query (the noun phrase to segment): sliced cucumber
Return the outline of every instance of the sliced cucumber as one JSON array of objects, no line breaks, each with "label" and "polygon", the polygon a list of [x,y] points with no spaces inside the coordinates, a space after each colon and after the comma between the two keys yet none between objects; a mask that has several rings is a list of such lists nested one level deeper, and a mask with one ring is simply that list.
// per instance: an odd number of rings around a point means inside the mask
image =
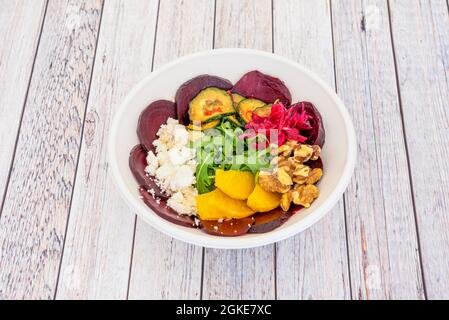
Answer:
[{"label": "sliced cucumber", "polygon": [[237,110],[240,117],[245,123],[247,123],[251,121],[254,110],[261,107],[265,105],[266,104],[262,101],[255,99],[243,99],[238,105]]},{"label": "sliced cucumber", "polygon": [[266,117],[270,116],[271,112],[272,104],[267,104],[261,107],[256,108],[253,112],[255,114],[262,117]]},{"label": "sliced cucumber", "polygon": [[196,126],[198,125],[191,124],[187,126],[187,129],[192,130],[199,130],[203,131],[209,129],[214,128],[219,124],[221,120],[212,120],[202,124],[201,126]]},{"label": "sliced cucumber", "polygon": [[198,123],[202,123],[214,120],[218,120],[224,116],[235,114],[235,110],[233,105],[233,101],[230,95],[224,90],[219,89],[214,87],[203,89],[194,99],[193,98],[189,104],[189,117],[191,122]]},{"label": "sliced cucumber", "polygon": [[242,100],[246,99],[246,98],[236,93],[232,93],[232,99],[234,103],[234,106],[237,107],[238,105]]}]

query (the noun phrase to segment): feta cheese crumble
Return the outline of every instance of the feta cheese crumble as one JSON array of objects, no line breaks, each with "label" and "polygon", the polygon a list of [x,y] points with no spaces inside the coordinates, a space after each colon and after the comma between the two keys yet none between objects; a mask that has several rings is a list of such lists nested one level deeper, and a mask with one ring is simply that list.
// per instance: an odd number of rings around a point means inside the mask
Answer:
[{"label": "feta cheese crumble", "polygon": [[195,159],[195,151],[187,146],[192,139],[191,134],[175,119],[169,118],[166,124],[161,126],[157,133],[158,139],[152,143],[156,148],[156,155],[150,150],[146,158],[147,162],[146,173],[156,178],[156,182],[163,192],[170,196],[166,204],[180,214],[192,215],[196,215],[196,203],[195,199],[198,193],[196,189],[193,185],[195,182],[195,174],[197,163]]}]

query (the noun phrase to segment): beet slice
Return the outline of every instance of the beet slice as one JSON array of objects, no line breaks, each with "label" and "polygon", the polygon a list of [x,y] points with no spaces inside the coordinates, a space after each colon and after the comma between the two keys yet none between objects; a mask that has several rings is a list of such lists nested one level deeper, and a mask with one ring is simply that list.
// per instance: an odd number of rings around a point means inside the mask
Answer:
[{"label": "beet slice", "polygon": [[239,94],[247,98],[254,98],[262,101],[266,103],[274,103],[278,99],[286,106],[290,106],[292,97],[290,92],[283,81],[275,77],[270,76],[259,71],[255,70],[247,73],[236,83],[232,90],[233,93]]},{"label": "beet slice", "polygon": [[212,221],[206,220],[201,221],[202,230],[207,233],[212,235],[233,237],[231,236],[239,236],[245,234],[249,231],[253,224],[255,220],[252,215],[250,217],[239,219],[234,219],[224,220],[221,222],[213,220]]},{"label": "beet slice", "polygon": [[277,208],[271,211],[262,213],[257,213],[253,216],[255,220],[254,225],[250,228],[249,233],[263,233],[271,231],[277,228],[287,221],[296,211],[291,210],[286,212],[279,208]]},{"label": "beet slice", "polygon": [[320,157],[316,160],[310,160],[304,163],[304,164],[308,166],[312,169],[317,168],[323,169],[323,163]]},{"label": "beet slice", "polygon": [[230,90],[233,85],[229,80],[219,77],[205,74],[196,77],[189,80],[180,86],[175,96],[177,116],[180,122],[186,125],[190,123],[188,115],[189,104],[192,99],[201,91],[207,88],[211,87],[215,87],[224,90]]},{"label": "beet slice", "polygon": [[298,106],[299,112],[302,112],[302,107],[304,106],[305,113],[308,115],[308,125],[313,129],[301,130],[300,134],[307,138],[306,143],[313,145],[318,145],[322,148],[325,142],[325,132],[321,114],[317,109],[311,102],[303,101],[298,103],[291,106],[291,107]]},{"label": "beet slice", "polygon": [[176,212],[172,208],[168,207],[165,199],[154,197],[150,194],[149,194],[145,188],[139,186],[139,192],[143,200],[147,206],[153,210],[156,214],[165,219],[173,223],[186,227],[196,228],[197,226],[194,220],[194,217],[186,215],[181,215]]},{"label": "beet slice", "polygon": [[148,175],[145,171],[147,165],[147,161],[146,159],[147,153],[144,149],[142,145],[136,145],[131,151],[129,159],[129,166],[135,178],[139,185],[143,187],[147,190],[154,190],[155,196],[163,198],[167,198],[167,194],[166,196],[157,185],[154,178]]},{"label": "beet slice", "polygon": [[176,118],[176,107],[174,103],[170,101],[166,100],[157,100],[149,105],[141,114],[138,121],[137,132],[138,137],[140,142],[147,151],[154,151],[153,141],[157,139],[157,133],[162,124],[166,123],[168,118]]}]

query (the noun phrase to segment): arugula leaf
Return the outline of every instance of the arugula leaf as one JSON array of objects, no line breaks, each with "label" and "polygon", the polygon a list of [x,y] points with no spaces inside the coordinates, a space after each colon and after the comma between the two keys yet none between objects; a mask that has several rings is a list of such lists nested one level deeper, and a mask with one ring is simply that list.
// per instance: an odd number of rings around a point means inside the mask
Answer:
[{"label": "arugula leaf", "polygon": [[[206,193],[212,191],[211,189],[214,185],[212,179],[215,173],[215,169],[212,167],[213,163],[213,159],[216,152],[212,151],[204,157],[202,162],[197,165],[196,172],[196,187],[199,194]],[[213,172],[211,176],[211,171]]]},{"label": "arugula leaf", "polygon": [[[254,143],[258,140],[253,138],[242,140],[239,138],[243,132],[242,128],[237,126],[231,121],[224,119],[216,128],[205,131],[203,137],[200,142],[190,146],[196,150],[198,164],[196,170],[196,187],[200,195],[211,191],[215,188],[214,184],[215,180],[215,171],[218,167],[224,170],[232,170],[249,171],[256,175],[262,169],[270,167],[271,153],[270,155],[271,146],[263,150],[257,150],[250,147],[250,143]],[[257,136],[259,143],[261,139]]]}]

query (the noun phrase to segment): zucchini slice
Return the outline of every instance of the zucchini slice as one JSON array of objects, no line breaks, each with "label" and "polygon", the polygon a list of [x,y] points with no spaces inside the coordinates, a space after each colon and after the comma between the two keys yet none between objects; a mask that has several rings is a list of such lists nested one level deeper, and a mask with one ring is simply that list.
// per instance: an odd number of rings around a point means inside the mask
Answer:
[{"label": "zucchini slice", "polygon": [[240,118],[246,123],[250,122],[252,119],[253,111],[265,105],[265,102],[255,99],[244,99],[239,103],[237,108]]},{"label": "zucchini slice", "polygon": [[209,87],[199,92],[197,96],[190,101],[189,106],[189,117],[191,122],[207,122],[208,120],[217,119],[229,115],[234,114],[235,110],[233,106],[233,102],[231,96],[224,90],[219,89],[214,87]]},{"label": "zucchini slice", "polygon": [[236,117],[238,116],[232,115],[228,117],[229,120],[235,124],[240,127],[242,126],[242,124],[238,118]]},{"label": "zucchini slice", "polygon": [[197,126],[193,124],[188,125],[187,128],[187,129],[192,130],[199,130],[203,131],[209,129],[214,128],[219,124],[221,120],[212,120],[202,124],[201,126]]},{"label": "zucchini slice", "polygon": [[238,94],[234,93],[232,93],[232,99],[234,103],[234,106],[237,107],[238,105],[242,100],[246,99],[246,98]]},{"label": "zucchini slice", "polygon": [[271,112],[272,104],[267,104],[261,107],[256,108],[253,112],[255,114],[262,117],[266,117],[270,116]]}]

